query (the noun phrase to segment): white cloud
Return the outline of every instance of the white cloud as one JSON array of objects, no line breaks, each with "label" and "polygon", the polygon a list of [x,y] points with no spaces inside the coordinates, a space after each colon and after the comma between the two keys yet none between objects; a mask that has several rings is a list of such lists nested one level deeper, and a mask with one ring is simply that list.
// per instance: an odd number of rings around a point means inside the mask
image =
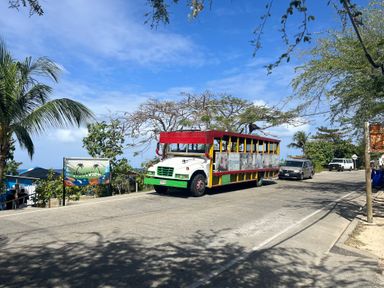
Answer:
[{"label": "white cloud", "polygon": [[308,123],[302,124],[299,123],[303,123],[303,119],[297,119],[297,125],[284,124],[268,129],[268,132],[277,136],[278,137],[289,137],[293,136],[296,132],[301,131],[309,132],[310,126]]},{"label": "white cloud", "polygon": [[243,98],[255,98],[259,95],[265,90],[266,85],[265,81],[260,81],[257,76],[249,73],[245,73],[229,77],[226,77],[222,79],[209,81],[207,84],[208,89],[216,92],[220,92],[232,94],[234,96]]},{"label": "white cloud", "polygon": [[[226,76],[220,79],[211,80],[206,83],[207,89],[217,92],[229,93],[236,97],[245,98],[256,103],[261,103],[258,101],[262,101],[270,106],[274,106],[279,103],[283,98],[288,97],[291,93],[290,83],[294,75],[294,71],[293,67],[289,65],[285,65],[268,75],[265,68],[256,68],[255,65],[249,63],[232,71],[232,75],[227,75],[229,71],[223,72]],[[267,59],[266,59],[259,60],[266,63]],[[255,60],[254,62],[261,63]]]},{"label": "white cloud", "polygon": [[87,129],[83,127],[79,127],[81,128],[60,129],[51,130],[48,135],[47,134],[48,139],[53,140],[57,142],[67,143],[78,142],[84,138],[87,134]]},{"label": "white cloud", "polygon": [[253,103],[255,106],[265,106],[268,104],[264,101],[266,100],[260,99],[256,100],[254,100]]},{"label": "white cloud", "polygon": [[110,90],[96,86],[92,86],[82,83],[65,80],[59,83],[56,88],[54,94],[54,98],[69,98],[83,103],[95,113],[97,120],[103,119],[109,116],[115,116],[120,113],[135,111],[139,105],[143,103],[150,98],[159,99],[174,99],[180,97],[181,92],[194,92],[193,88],[186,86],[171,87],[163,91],[156,91],[134,92],[140,87],[128,87],[121,90]]},{"label": "white cloud", "polygon": [[90,53],[109,59],[131,62],[142,65],[164,64],[191,65],[203,65],[205,60],[201,49],[189,38],[183,35],[150,29],[149,25],[144,25],[144,12],[142,3],[137,4],[130,1],[108,1],[96,0],[92,1],[80,0],[74,1],[64,0],[62,1],[48,1],[44,3],[45,14],[41,17],[36,15],[28,17],[24,8],[19,12],[15,9],[8,9],[5,0],[0,5],[2,16],[0,20],[1,34],[6,35],[7,41],[24,39],[24,41],[13,44],[12,51],[18,50],[22,54],[28,55],[32,54],[39,55],[58,55],[62,53],[71,54],[79,58],[88,57]]}]

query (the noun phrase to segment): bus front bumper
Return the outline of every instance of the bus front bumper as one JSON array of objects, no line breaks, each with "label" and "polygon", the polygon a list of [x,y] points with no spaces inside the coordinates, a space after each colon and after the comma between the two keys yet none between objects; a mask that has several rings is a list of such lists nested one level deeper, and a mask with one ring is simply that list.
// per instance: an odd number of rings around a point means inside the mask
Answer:
[{"label": "bus front bumper", "polygon": [[188,181],[179,180],[169,179],[164,179],[148,177],[145,177],[144,180],[144,184],[149,185],[163,186],[181,188],[187,188],[188,186]]}]

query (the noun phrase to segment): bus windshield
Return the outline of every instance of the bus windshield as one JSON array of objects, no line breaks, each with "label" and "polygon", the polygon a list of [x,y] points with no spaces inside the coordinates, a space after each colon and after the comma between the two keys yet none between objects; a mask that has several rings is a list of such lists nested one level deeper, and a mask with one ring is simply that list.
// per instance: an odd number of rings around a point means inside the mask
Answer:
[{"label": "bus windshield", "polygon": [[177,143],[179,144],[169,144],[168,147],[168,152],[172,154],[175,153],[187,154],[191,154],[202,153],[202,154],[206,153],[207,144],[181,144]]}]

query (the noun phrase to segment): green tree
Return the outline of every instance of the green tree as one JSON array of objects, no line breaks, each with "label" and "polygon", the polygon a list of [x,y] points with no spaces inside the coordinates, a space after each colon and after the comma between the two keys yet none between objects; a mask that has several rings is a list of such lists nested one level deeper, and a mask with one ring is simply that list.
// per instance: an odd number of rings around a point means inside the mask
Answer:
[{"label": "green tree", "polygon": [[[134,186],[132,179],[130,179],[129,175],[133,169],[126,158],[119,158],[123,155],[125,147],[125,129],[120,120],[112,119],[108,122],[104,121],[88,125],[88,136],[83,139],[83,145],[91,156],[111,159],[111,169],[112,175],[111,184],[113,192],[122,193],[130,192]],[[104,194],[105,187],[96,188],[98,196]]]},{"label": "green tree", "polygon": [[351,158],[352,155],[357,153],[359,151],[358,150],[357,146],[352,143],[351,142],[351,141],[344,140],[340,140],[334,147],[334,157],[339,158]]},{"label": "green tree", "polygon": [[[52,169],[48,173],[47,179],[41,179],[37,181],[36,186],[35,193],[32,198],[32,200],[36,206],[41,207],[46,207],[48,203],[51,198],[55,198],[61,201],[63,194],[63,178],[61,174],[58,178]],[[75,186],[71,187],[66,187],[66,201],[73,200],[79,200],[81,194],[85,191],[85,187]]]},{"label": "green tree", "polygon": [[53,170],[48,171],[48,175],[47,179],[42,179],[37,182],[36,185],[35,193],[32,199],[35,205],[39,207],[46,207],[47,203],[48,203],[49,199],[54,198],[62,199],[63,184],[63,180],[62,177],[55,177]]},{"label": "green tree", "polygon": [[112,172],[112,187],[115,193],[116,191],[120,194],[124,193],[128,193],[135,190],[135,187],[134,178],[136,178],[131,175],[136,173],[132,173],[134,169],[129,164],[127,159],[123,158],[123,159],[118,160]]},{"label": "green tree", "polygon": [[316,133],[312,138],[315,140],[325,141],[334,143],[338,143],[343,140],[341,139],[348,133],[346,132],[348,131],[336,128],[333,129],[322,126],[317,128],[317,132]]},{"label": "green tree", "polygon": [[293,136],[293,142],[288,145],[289,148],[295,148],[300,149],[305,155],[305,147],[309,138],[309,134],[308,134],[303,131],[297,131]]},{"label": "green tree", "polygon": [[22,163],[14,160],[15,142],[13,139],[10,144],[10,148],[7,157],[6,155],[6,160],[4,176],[5,178],[5,175],[18,175],[18,174],[17,170]]},{"label": "green tree", "polygon": [[111,160],[113,166],[116,166],[117,157],[123,154],[124,150],[125,136],[124,128],[120,121],[116,119],[113,119],[109,122],[104,121],[90,124],[87,125],[88,131],[88,135],[83,138],[83,147],[86,148],[89,155],[93,157],[108,158]]},{"label": "green tree", "polygon": [[2,180],[7,159],[12,148],[13,136],[19,143],[20,147],[26,149],[31,159],[34,153],[34,145],[31,136],[43,132],[48,128],[67,127],[70,125],[79,125],[86,122],[93,117],[92,112],[82,104],[66,98],[61,99],[49,100],[49,96],[52,91],[51,87],[38,81],[45,76],[57,82],[60,69],[55,63],[46,58],[40,58],[33,60],[29,57],[22,61],[15,60],[6,48],[5,43],[1,41],[0,44],[0,175]]},{"label": "green tree", "polygon": [[331,161],[334,156],[334,148],[333,144],[329,142],[319,141],[310,141],[306,144],[304,153],[308,159],[312,160],[313,163],[317,172],[322,170],[323,166],[324,167]]},{"label": "green tree", "polygon": [[[340,32],[330,31],[326,37],[319,40],[315,48],[309,51],[309,61],[298,68],[299,74],[292,82],[296,97],[301,97],[309,107],[327,101],[330,105],[331,120],[339,122],[344,125],[349,125],[353,127],[362,128],[365,121],[382,121],[384,108],[384,78],[379,69],[373,69],[371,64],[366,61],[366,53],[360,49],[359,40],[351,29]],[[366,10],[362,19],[364,24],[362,28],[368,48],[372,48],[371,57],[376,62],[384,62],[384,24],[382,17],[384,10],[384,1],[379,1],[376,5],[372,5]]]},{"label": "green tree", "polygon": [[358,149],[356,145],[354,145],[350,139],[344,139],[348,132],[344,129],[336,128],[333,129],[322,126],[317,129],[317,133],[311,138],[317,141],[332,143],[333,145],[333,156],[337,158],[350,158],[354,154],[358,152]]}]

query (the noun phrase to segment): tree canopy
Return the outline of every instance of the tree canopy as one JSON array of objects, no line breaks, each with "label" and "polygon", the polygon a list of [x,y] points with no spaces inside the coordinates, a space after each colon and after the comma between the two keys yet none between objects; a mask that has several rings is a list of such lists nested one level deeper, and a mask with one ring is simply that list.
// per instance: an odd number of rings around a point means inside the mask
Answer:
[{"label": "tree canopy", "polygon": [[30,15],[36,14],[40,15],[40,16],[44,14],[44,12],[42,6],[40,5],[38,0],[9,0],[9,7],[12,8],[18,9],[21,7],[29,7],[30,12]]},{"label": "tree canopy", "polygon": [[293,142],[288,145],[289,148],[296,148],[302,150],[303,154],[305,153],[305,147],[310,136],[310,134],[308,134],[304,131],[297,131],[293,136]]},{"label": "tree canopy", "polygon": [[[283,61],[289,62],[292,53],[297,47],[301,43],[311,42],[313,37],[309,27],[311,21],[315,21],[316,17],[316,12],[309,9],[306,0],[291,0],[287,2],[286,10],[281,14],[279,25],[269,25],[275,27],[279,27],[278,30],[281,34],[281,38],[283,43],[286,47],[284,52],[279,56],[275,62],[266,65],[269,72]],[[384,76],[384,61],[379,61],[372,56],[372,52],[366,44],[361,34],[362,23],[361,18],[363,14],[358,6],[350,0],[328,0],[323,2],[323,4],[334,8],[340,17],[343,25],[345,28],[348,19],[358,39],[360,49],[364,52],[365,59],[372,68],[379,69]],[[193,19],[199,16],[206,8],[206,2],[210,8],[214,2],[213,0],[187,0],[183,1],[177,0],[146,0],[152,9],[146,14],[147,18],[146,22],[150,22],[152,27],[157,26],[160,22],[168,24],[170,22],[169,7],[171,3],[177,4],[184,1],[189,11],[188,17]],[[266,0],[260,3],[260,6],[264,5],[265,11],[260,17],[259,22],[254,31],[254,37],[251,43],[254,47],[254,55],[262,46],[263,35],[267,26],[268,21],[274,12],[273,10],[274,0]],[[295,16],[300,19],[298,25],[291,25],[290,20]]]},{"label": "tree canopy", "polygon": [[87,136],[83,138],[83,147],[86,148],[90,156],[95,157],[107,158],[111,159],[113,165],[115,165],[117,161],[117,157],[122,155],[124,151],[125,145],[124,129],[119,120],[117,119],[112,119],[110,122],[104,121],[88,124],[87,126],[88,132]]},{"label": "tree canopy", "polygon": [[[365,53],[360,47],[359,40],[350,28],[341,32],[335,31],[329,31],[326,37],[320,39],[315,47],[308,52],[309,60],[296,70],[300,73],[292,82],[295,94],[294,96],[303,99],[307,107],[314,107],[313,103],[318,104],[327,101],[330,105],[331,120],[354,127],[362,127],[364,121],[383,121],[384,99],[384,78],[379,69],[375,69],[366,59]],[[372,52],[372,57],[377,62],[384,62],[384,21],[384,1],[370,3],[370,8],[365,10],[362,19],[366,45]]]},{"label": "tree canopy", "polygon": [[298,125],[302,122],[298,121],[296,110],[288,111],[282,111],[274,107],[269,107],[265,105],[256,105],[250,101],[235,97],[228,94],[214,94],[208,91],[200,94],[184,93],[179,100],[165,100],[151,99],[140,105],[136,111],[125,114],[122,120],[124,123],[128,137],[134,141],[133,145],[140,147],[144,150],[148,147],[152,140],[156,140],[160,132],[164,131],[187,130],[193,129],[204,130],[214,130],[212,129],[249,133],[249,124],[258,122],[260,126],[258,131],[261,133],[267,128],[279,125],[284,123],[289,124]]},{"label": "tree canopy", "polygon": [[77,126],[87,122],[93,118],[93,114],[87,107],[80,103],[66,98],[50,100],[50,94],[53,92],[51,87],[39,81],[43,77],[47,77],[57,82],[60,70],[58,66],[52,61],[47,58],[39,58],[35,60],[28,56],[24,61],[16,61],[7,49],[4,42],[0,42],[0,175],[1,181],[6,163],[12,150],[12,146],[15,138],[22,148],[26,149],[32,159],[35,148],[32,139],[32,134],[39,134],[50,128],[66,127],[74,125]]}]

